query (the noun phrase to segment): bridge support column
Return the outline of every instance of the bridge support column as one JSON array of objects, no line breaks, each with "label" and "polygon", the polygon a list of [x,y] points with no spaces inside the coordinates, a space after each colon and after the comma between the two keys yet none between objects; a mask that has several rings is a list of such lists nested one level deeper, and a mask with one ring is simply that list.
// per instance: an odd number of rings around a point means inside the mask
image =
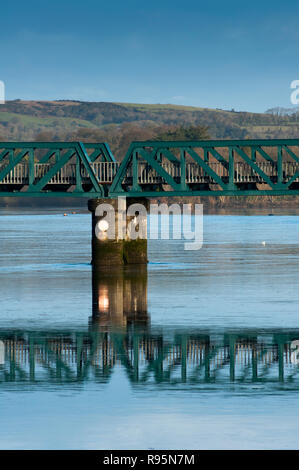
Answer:
[{"label": "bridge support column", "polygon": [[[88,208],[92,214],[92,265],[94,270],[104,270],[113,267],[128,265],[143,265],[147,264],[147,239],[142,237],[146,234],[147,226],[146,212],[148,207],[148,201],[144,198],[133,199],[131,198],[119,198],[117,199],[92,199],[88,201]],[[108,211],[112,210],[114,225],[114,234],[113,239],[109,233],[109,223]],[[137,211],[135,215],[133,204],[141,204],[144,208],[143,213]]]}]

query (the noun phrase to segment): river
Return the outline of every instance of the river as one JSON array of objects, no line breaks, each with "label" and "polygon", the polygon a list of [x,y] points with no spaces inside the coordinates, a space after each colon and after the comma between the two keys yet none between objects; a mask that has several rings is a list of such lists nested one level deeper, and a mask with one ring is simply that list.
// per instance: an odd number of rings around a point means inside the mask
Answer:
[{"label": "river", "polygon": [[66,217],[59,211],[27,214],[2,210],[0,216],[0,449],[298,449],[299,395],[299,251],[299,215],[204,215],[204,245],[199,251],[184,251],[183,240],[149,240],[147,270],[126,270],[116,275],[94,276],[90,264],[90,214],[70,214]]}]

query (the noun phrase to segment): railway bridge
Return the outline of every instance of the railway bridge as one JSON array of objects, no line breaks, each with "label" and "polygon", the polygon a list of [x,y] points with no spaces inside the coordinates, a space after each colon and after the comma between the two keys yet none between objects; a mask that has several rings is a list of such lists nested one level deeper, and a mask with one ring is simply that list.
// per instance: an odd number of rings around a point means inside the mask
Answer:
[{"label": "railway bridge", "polygon": [[224,140],[159,142],[155,141],[133,142],[121,162],[116,161],[107,143],[53,142],[0,142],[0,196],[39,197],[49,197],[53,196],[99,198],[114,198],[121,195],[129,197],[157,197],[157,193],[164,196],[212,196],[227,195],[231,196],[248,195],[278,195],[299,194],[299,139],[283,140]]},{"label": "railway bridge", "polygon": [[104,201],[109,202],[115,207],[117,198],[121,196],[126,198],[127,205],[137,200],[144,202],[150,198],[182,196],[264,196],[299,195],[299,139],[277,139],[273,140],[217,140],[195,141],[155,141],[133,142],[122,160],[116,161],[107,143],[57,142],[0,142],[0,197],[86,197],[89,201],[89,208],[93,215],[93,265],[104,266],[111,264],[146,263],[146,241],[120,240],[117,235],[115,241],[99,240],[95,235],[95,228],[101,219],[96,214],[97,207]]}]

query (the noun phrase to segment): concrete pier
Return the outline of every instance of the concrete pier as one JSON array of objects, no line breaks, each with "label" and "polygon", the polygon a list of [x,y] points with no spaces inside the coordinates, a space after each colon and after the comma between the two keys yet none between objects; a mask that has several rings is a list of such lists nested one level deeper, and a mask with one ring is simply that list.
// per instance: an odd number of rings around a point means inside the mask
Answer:
[{"label": "concrete pier", "polygon": [[[142,237],[146,234],[147,226],[147,221],[146,214],[138,212],[134,213],[134,204],[141,204],[146,212],[148,206],[148,200],[144,198],[132,199],[134,198],[128,198],[110,199],[92,199],[88,201],[88,208],[92,215],[92,265],[95,270],[104,270],[111,267],[130,265],[143,265],[147,264],[147,239]],[[132,211],[127,212],[131,205]],[[112,224],[114,226],[111,233]]]}]

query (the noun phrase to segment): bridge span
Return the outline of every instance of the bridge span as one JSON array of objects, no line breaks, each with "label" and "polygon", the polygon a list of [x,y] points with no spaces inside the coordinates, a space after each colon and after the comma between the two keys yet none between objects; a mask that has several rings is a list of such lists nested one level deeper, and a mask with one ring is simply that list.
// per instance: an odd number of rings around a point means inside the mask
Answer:
[{"label": "bridge span", "polygon": [[185,196],[254,195],[282,195],[299,194],[299,139],[285,139],[281,140],[225,140],[161,142],[155,141],[133,142],[121,162],[116,161],[107,143],[53,142],[0,142],[0,196],[39,197],[61,196],[65,197],[112,198],[122,195],[129,197]]}]

